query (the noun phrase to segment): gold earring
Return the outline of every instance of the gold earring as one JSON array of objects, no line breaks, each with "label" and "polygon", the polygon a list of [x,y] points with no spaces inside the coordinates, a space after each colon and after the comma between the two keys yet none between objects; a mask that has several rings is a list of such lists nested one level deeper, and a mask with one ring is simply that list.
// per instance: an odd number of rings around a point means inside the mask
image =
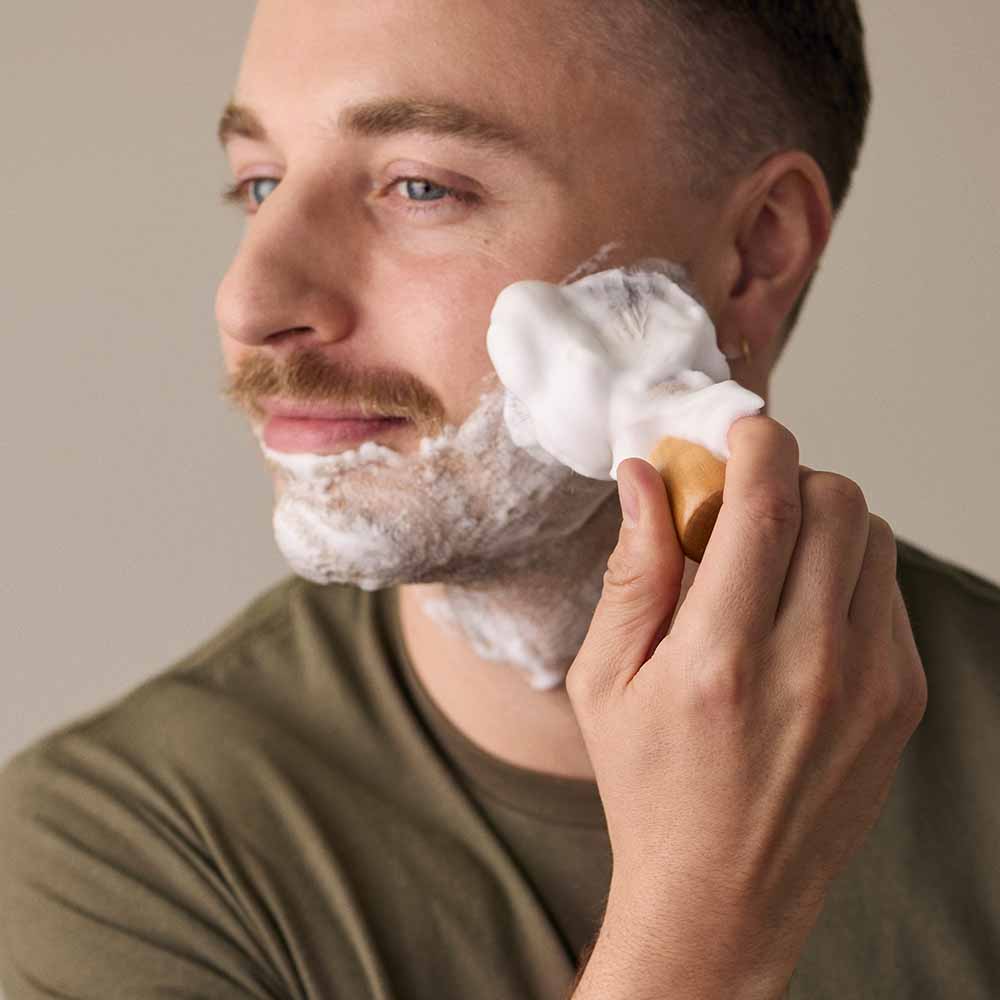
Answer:
[{"label": "gold earring", "polygon": [[725,359],[730,362],[737,361],[749,362],[751,355],[749,344],[745,336],[741,337],[741,353],[737,355],[724,355]]}]

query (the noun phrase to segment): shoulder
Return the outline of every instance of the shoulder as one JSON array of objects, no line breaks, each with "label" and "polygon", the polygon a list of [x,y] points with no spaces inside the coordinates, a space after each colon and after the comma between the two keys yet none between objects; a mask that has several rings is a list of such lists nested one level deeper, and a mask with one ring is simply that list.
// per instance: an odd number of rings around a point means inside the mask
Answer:
[{"label": "shoulder", "polygon": [[284,708],[300,709],[302,688],[322,682],[333,686],[337,670],[348,668],[376,615],[375,595],[336,585],[321,587],[291,575],[253,599],[214,634],[177,661],[98,710],[64,724],[18,753],[1,770],[0,790],[29,787],[34,777],[72,772],[111,777],[116,762],[127,761],[135,771],[150,775],[169,767],[197,766],[209,758],[220,759],[220,743],[244,730],[260,735],[264,716],[280,717]]},{"label": "shoulder", "polygon": [[[933,767],[945,773],[965,775],[965,782],[981,781],[992,790],[995,784],[995,760],[1000,759],[1000,588],[983,577],[929,553],[908,542],[898,542],[897,576],[928,685],[928,708],[913,740],[912,761],[934,762]],[[990,823],[998,823],[1000,816],[992,816]]]},{"label": "shoulder", "polygon": [[116,745],[130,753],[161,753],[167,749],[160,740],[172,740],[177,751],[198,734],[199,723],[207,715],[213,727],[224,721],[225,704],[246,711],[269,696],[269,687],[290,689],[302,682],[302,673],[315,657],[310,645],[322,631],[327,645],[348,658],[359,632],[373,615],[372,595],[344,586],[321,587],[291,575],[258,595],[208,638],[198,644],[190,652],[99,709],[65,723],[13,757],[4,769],[19,772],[53,766],[76,749],[97,744]]},{"label": "shoulder", "polygon": [[100,709],[66,723],[20,751],[0,769],[0,825],[7,836],[28,836],[41,824],[86,837],[92,833],[104,843],[125,843],[138,836],[151,845],[150,828],[166,831],[195,851],[205,844],[205,832],[220,809],[238,810],[262,778],[262,758],[280,756],[293,741],[298,747],[308,741],[317,702],[323,702],[324,722],[338,701],[350,701],[348,680],[356,647],[372,613],[373,596],[348,587],[321,587],[291,576],[259,595],[191,652]]},{"label": "shoulder", "polygon": [[[329,762],[350,751],[350,740],[373,715],[366,706],[379,702],[383,688],[389,687],[384,619],[387,595],[336,585],[320,586],[292,575],[263,592],[191,652],[99,710],[66,723],[20,751],[0,769],[0,824],[8,836],[29,836],[39,822],[75,831],[91,831],[105,843],[127,843],[129,837],[143,837],[154,826],[172,831],[194,850],[205,846],[205,833],[222,817],[238,816],[280,785],[274,774],[297,768],[308,758]],[[115,825],[129,836],[116,841]]]},{"label": "shoulder", "polygon": [[898,577],[911,588],[927,588],[952,593],[975,605],[981,605],[988,609],[1000,612],[1000,585],[955,563],[934,555],[909,541],[897,537],[898,565]]},{"label": "shoulder", "polygon": [[[373,596],[347,587],[320,587],[293,576],[262,593],[195,650],[102,709],[63,725],[16,754],[0,771],[0,970],[15,983],[29,973],[57,992],[85,982],[95,995],[112,995],[109,976],[137,976],[144,986],[129,995],[142,996],[156,992],[147,970],[170,967],[165,984],[193,989],[184,995],[271,996],[283,978],[267,941],[250,930],[258,918],[252,893],[236,876],[239,838],[277,821],[273,805],[286,783],[284,775],[309,758],[327,758],[316,702],[323,702],[328,722],[331,711],[327,695],[346,698],[343,677],[373,609]],[[98,953],[111,963],[90,961]]]},{"label": "shoulder", "polygon": [[933,658],[973,659],[995,670],[1000,646],[1000,587],[995,583],[952,562],[934,555],[906,540],[897,539],[897,577],[918,646],[922,653]]}]

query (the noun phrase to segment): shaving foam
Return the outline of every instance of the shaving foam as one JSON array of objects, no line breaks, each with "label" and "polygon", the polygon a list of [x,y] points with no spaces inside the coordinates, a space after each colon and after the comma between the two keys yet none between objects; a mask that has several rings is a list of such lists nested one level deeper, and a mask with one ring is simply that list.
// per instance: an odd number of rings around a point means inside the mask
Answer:
[{"label": "shaving foam", "polygon": [[520,448],[511,438],[504,421],[505,392],[493,375],[485,382],[478,406],[459,427],[449,426],[437,437],[423,439],[415,452],[406,455],[372,442],[332,456],[277,451],[266,446],[259,426],[254,429],[264,456],[279,480],[272,527],[279,550],[296,574],[320,584],[349,583],[371,591],[405,583],[443,583],[442,597],[428,604],[428,611],[442,623],[461,629],[482,658],[510,664],[525,672],[529,683],[540,690],[559,684],[585,633],[589,615],[579,604],[584,587],[568,601],[553,593],[550,605],[518,609],[518,601],[495,600],[497,590],[518,591],[508,581],[551,573],[554,562],[575,563],[570,556],[598,510],[614,503],[613,488],[581,477],[534,449]]},{"label": "shaving foam", "polygon": [[600,594],[604,568],[621,519],[611,481],[618,463],[626,457],[645,457],[666,433],[696,441],[725,459],[727,427],[739,416],[760,411],[764,401],[730,381],[728,365],[715,345],[714,327],[697,302],[680,287],[683,270],[662,260],[576,278],[580,267],[558,286],[526,281],[508,286],[495,301],[487,344],[498,374],[485,380],[479,405],[461,425],[421,441],[418,450],[407,455],[373,442],[336,455],[280,452],[266,446],[259,424],[253,431],[278,484],[272,527],[279,550],[296,573],[319,584],[349,583],[371,591],[400,584],[441,584],[423,604],[430,617],[464,635],[478,657],[517,668],[537,691],[558,687],[583,640]]},{"label": "shaving foam", "polygon": [[597,272],[565,285],[525,280],[507,286],[495,300],[486,345],[499,378],[506,388],[505,419],[513,441],[536,454],[540,451],[583,476],[603,480],[615,479],[618,463],[629,457],[648,459],[658,441],[668,435],[700,444],[724,461],[730,457],[726,437],[735,419],[762,411],[764,399],[731,380],[728,363],[716,344],[715,328],[705,309],[679,284],[680,268],[668,262],[651,258],[626,267]]}]

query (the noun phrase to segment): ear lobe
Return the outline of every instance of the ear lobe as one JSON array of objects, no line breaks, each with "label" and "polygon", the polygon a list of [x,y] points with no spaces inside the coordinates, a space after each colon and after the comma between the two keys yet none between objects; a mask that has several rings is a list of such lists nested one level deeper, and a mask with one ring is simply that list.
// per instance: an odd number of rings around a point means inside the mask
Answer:
[{"label": "ear lobe", "polygon": [[723,308],[721,317],[729,342],[738,343],[740,337],[746,337],[751,346],[762,349],[778,335],[810,277],[828,241],[832,224],[832,209],[825,177],[813,159],[799,150],[775,155],[754,173],[743,188],[734,235],[739,268]]}]

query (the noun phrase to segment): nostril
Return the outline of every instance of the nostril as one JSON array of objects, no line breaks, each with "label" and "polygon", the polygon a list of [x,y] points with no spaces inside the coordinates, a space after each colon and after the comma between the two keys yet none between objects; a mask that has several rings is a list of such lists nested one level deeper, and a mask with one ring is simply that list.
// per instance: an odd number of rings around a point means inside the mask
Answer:
[{"label": "nostril", "polygon": [[288,340],[300,338],[303,334],[315,334],[316,331],[311,327],[296,327],[277,331],[267,336],[266,341],[269,345],[274,346],[284,345]]}]

